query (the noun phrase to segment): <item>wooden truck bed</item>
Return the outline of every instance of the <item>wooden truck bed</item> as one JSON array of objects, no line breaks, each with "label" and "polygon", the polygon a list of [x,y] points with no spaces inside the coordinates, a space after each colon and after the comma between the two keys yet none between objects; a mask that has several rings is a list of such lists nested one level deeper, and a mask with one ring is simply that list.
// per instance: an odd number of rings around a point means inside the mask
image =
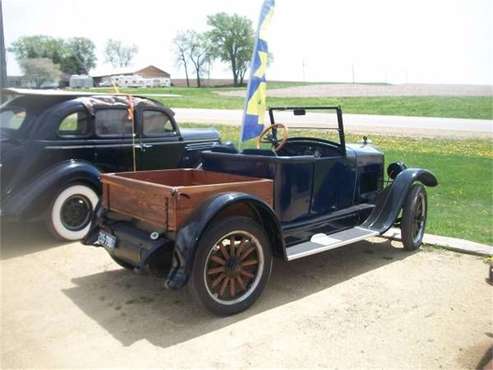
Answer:
[{"label": "wooden truck bed", "polygon": [[224,192],[243,192],[256,196],[272,206],[273,200],[273,180],[263,179],[195,169],[174,169],[165,170],[101,174],[103,192],[102,203],[104,208],[137,219],[168,231],[176,231],[193,211],[197,209],[206,200],[216,194]]}]

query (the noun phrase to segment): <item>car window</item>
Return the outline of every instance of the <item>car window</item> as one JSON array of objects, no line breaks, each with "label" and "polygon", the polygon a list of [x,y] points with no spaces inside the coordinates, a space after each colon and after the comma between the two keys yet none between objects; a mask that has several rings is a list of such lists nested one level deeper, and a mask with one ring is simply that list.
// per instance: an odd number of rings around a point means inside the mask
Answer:
[{"label": "car window", "polygon": [[142,123],[144,136],[151,137],[173,135],[176,133],[173,125],[169,117],[166,113],[158,111],[147,110],[143,112],[143,119]]},{"label": "car window", "polygon": [[0,112],[0,128],[5,129],[14,130],[18,130],[22,125],[25,120],[26,116],[26,110],[22,108],[10,107]]},{"label": "car window", "polygon": [[86,136],[89,132],[89,117],[87,113],[82,111],[70,114],[63,119],[60,124],[58,128],[58,134],[61,136]]},{"label": "car window", "polygon": [[131,136],[133,131],[132,128],[132,121],[128,117],[128,111],[125,109],[102,109],[96,111],[95,118],[95,124],[96,134],[99,136]]}]

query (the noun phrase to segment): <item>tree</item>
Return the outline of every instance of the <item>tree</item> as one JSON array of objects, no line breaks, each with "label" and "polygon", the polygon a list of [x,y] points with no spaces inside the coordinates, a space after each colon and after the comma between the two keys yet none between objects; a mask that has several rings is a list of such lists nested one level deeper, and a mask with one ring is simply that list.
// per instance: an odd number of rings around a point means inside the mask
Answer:
[{"label": "tree", "polygon": [[191,87],[190,86],[188,71],[188,51],[187,49],[188,45],[187,32],[179,32],[174,40],[174,46],[177,64],[179,66],[183,66],[185,71],[186,81],[187,87]]},{"label": "tree", "polygon": [[95,44],[89,39],[81,37],[75,37],[67,40],[65,44],[64,56],[61,63],[61,68],[64,73],[71,74],[89,74],[90,69],[94,68],[96,65]]},{"label": "tree", "polygon": [[138,52],[138,48],[135,44],[131,45],[124,45],[121,41],[117,40],[109,39],[106,44],[104,52],[106,58],[105,61],[111,63],[115,67],[127,67]]},{"label": "tree", "polygon": [[225,13],[216,13],[218,14],[208,16],[207,24],[212,28],[207,34],[210,44],[214,46],[212,50],[213,56],[218,58],[222,61],[230,64],[233,75],[234,86],[243,83],[244,77],[249,65],[254,44],[254,31],[252,27],[252,23],[248,18],[237,15],[238,14],[229,15]]},{"label": "tree", "polygon": [[186,73],[187,82],[187,86],[189,86],[188,65],[194,66],[196,76],[197,87],[201,87],[201,77],[204,73],[207,65],[212,61],[212,55],[211,48],[208,36],[205,34],[201,34],[195,31],[187,30],[187,31],[179,33],[175,39],[175,50],[179,64],[184,65]]},{"label": "tree", "polygon": [[63,39],[40,35],[33,36],[27,36],[21,37],[13,43],[8,50],[9,52],[13,52],[17,61],[19,62],[26,59],[41,58],[46,58],[51,60],[55,64],[60,64],[62,63],[65,51],[65,47]]},{"label": "tree", "polygon": [[34,36],[29,36],[21,37],[10,46],[9,51],[13,52],[18,62],[28,59],[46,58],[52,61],[53,64],[59,65],[62,71],[67,74],[88,74],[90,69],[96,66],[95,46],[93,42],[86,38],[76,37],[66,40],[49,36],[39,35]]},{"label": "tree", "polygon": [[195,69],[196,75],[197,87],[201,87],[201,77],[203,73],[207,64],[210,63],[212,57],[211,46],[208,39],[207,35],[198,33],[194,31],[188,31],[187,41],[187,45],[188,57],[192,64]]},{"label": "tree", "polygon": [[61,72],[58,65],[54,64],[50,59],[46,58],[32,58],[28,59],[24,59],[20,61],[20,66],[24,73],[26,79],[34,83],[37,88],[40,88],[45,82],[54,81],[58,81],[61,75]]}]

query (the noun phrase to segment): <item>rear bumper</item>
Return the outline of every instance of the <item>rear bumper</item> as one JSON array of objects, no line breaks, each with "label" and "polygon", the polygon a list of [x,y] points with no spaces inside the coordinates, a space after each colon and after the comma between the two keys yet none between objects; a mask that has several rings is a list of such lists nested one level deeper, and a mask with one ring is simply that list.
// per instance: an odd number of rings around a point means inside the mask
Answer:
[{"label": "rear bumper", "polygon": [[125,221],[114,221],[110,220],[105,217],[105,212],[100,208],[96,210],[91,229],[89,233],[82,243],[86,245],[91,245],[97,247],[103,247],[98,240],[100,229],[105,231],[116,237],[116,242],[115,247],[111,249],[105,248],[109,254],[133,266],[138,269],[144,269],[158,253],[162,256],[163,251],[173,251],[174,242],[161,234],[157,239],[152,239],[150,233],[136,227],[131,222]]}]

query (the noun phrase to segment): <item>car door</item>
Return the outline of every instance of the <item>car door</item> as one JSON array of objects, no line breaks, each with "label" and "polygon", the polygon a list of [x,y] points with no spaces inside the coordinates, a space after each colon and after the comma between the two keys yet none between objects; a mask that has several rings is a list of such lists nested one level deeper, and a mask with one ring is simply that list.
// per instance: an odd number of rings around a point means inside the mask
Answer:
[{"label": "car door", "polygon": [[[90,116],[82,106],[70,106],[68,108],[56,111],[55,119],[48,118],[40,122],[38,126],[34,128],[30,139],[24,139],[22,146],[22,155],[12,159],[9,165],[9,171],[7,179],[18,184],[24,184],[30,182],[39,175],[56,165],[67,160],[80,160],[92,162],[94,158],[94,149],[90,140],[92,133],[92,121]],[[16,153],[11,148],[12,156]]]},{"label": "car door", "polygon": [[120,172],[133,170],[134,164],[134,144],[138,143],[137,138],[133,137],[136,129],[129,118],[127,109],[123,108],[100,108],[95,110],[94,120],[95,144],[95,153],[94,164],[103,172]]},{"label": "car door", "polygon": [[61,119],[56,132],[56,141],[45,147],[46,152],[52,152],[49,156],[53,162],[57,163],[69,159],[82,160],[92,162],[94,158],[94,151],[93,144],[90,139],[92,135],[92,119],[85,109],[79,108],[68,113]]},{"label": "car door", "polygon": [[184,144],[175,121],[167,110],[154,107],[145,107],[138,110],[137,114],[137,118],[139,125],[140,140],[137,146],[138,150],[137,156],[139,170],[149,170],[174,168],[178,167],[183,156],[184,148]]},{"label": "car door", "polygon": [[342,154],[324,158],[315,159],[314,166],[314,175],[311,214],[314,216],[320,216],[327,215],[336,211],[342,210],[353,205],[354,201],[354,193],[356,177],[356,170],[353,162],[348,159],[345,153],[340,153]]}]

